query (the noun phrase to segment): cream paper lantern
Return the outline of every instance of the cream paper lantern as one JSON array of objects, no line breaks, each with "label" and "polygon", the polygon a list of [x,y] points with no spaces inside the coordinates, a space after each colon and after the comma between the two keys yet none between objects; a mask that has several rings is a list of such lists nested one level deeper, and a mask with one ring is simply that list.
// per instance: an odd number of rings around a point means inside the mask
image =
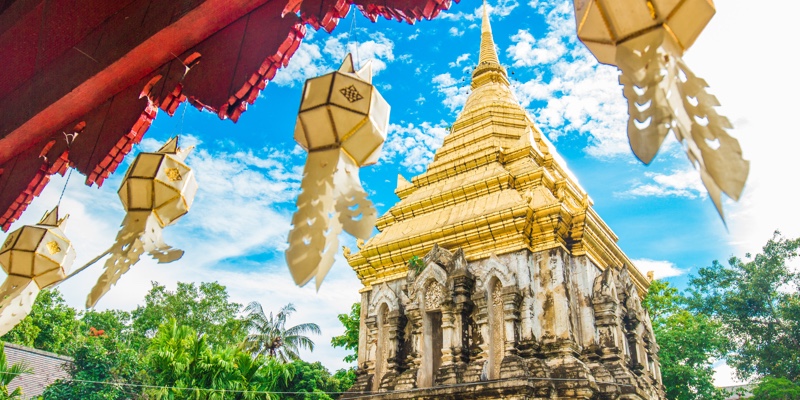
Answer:
[{"label": "cream paper lantern", "polygon": [[618,66],[622,73],[620,79],[629,108],[628,134],[631,147],[636,156],[647,165],[651,162],[669,131],[682,143],[692,164],[699,169],[701,177],[720,215],[725,220],[720,198],[723,192],[736,201],[740,196],[749,172],[749,162],[743,159],[739,142],[725,131],[733,127],[728,119],[718,114],[714,108],[719,105],[717,98],[707,92],[708,83],[693,74],[682,59],[682,55],[694,42],[715,13],[714,3],[710,0],[574,0],[578,36],[600,62]]},{"label": "cream paper lantern", "polygon": [[390,107],[372,84],[371,62],[356,72],[350,53],[337,71],[307,80],[304,87],[295,129],[295,139],[308,153],[296,211],[293,217],[293,228],[289,235],[289,247],[286,252],[286,260],[295,283],[302,286],[315,277],[317,290],[331,267],[338,247],[338,236],[343,229],[355,237],[367,239],[370,235],[378,215],[362,186],[358,174],[359,168],[377,162],[388,128]]},{"label": "cream paper lantern", "polygon": [[184,251],[172,248],[163,241],[162,229],[178,220],[189,211],[198,187],[192,169],[184,162],[192,148],[178,149],[177,137],[173,137],[156,153],[139,153],[127,171],[118,193],[127,213],[115,242],[106,254],[112,254],[105,264],[105,269],[87,298],[87,307],[94,307],[99,299],[138,261],[143,253],[148,253],[160,263],[169,263],[182,257]]},{"label": "cream paper lantern", "polygon": [[64,280],[68,273],[76,256],[75,250],[63,230],[68,216],[58,219],[58,206],[48,212],[38,224],[24,226],[10,233],[0,249],[0,265],[8,275],[0,289],[0,336],[4,335],[28,315],[40,290]]}]

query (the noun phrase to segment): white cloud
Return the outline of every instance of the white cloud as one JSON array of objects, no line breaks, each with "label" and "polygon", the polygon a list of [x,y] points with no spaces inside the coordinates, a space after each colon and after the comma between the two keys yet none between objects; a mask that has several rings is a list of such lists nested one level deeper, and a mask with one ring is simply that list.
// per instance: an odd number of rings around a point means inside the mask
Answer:
[{"label": "white cloud", "polygon": [[[499,0],[496,5],[486,4],[487,12],[492,20],[497,21],[509,15],[519,4],[517,0]],[[483,6],[481,5],[476,7],[472,13],[466,13],[461,11],[453,13],[451,12],[442,12],[440,17],[446,20],[461,21],[459,20],[474,21],[480,21],[483,14]]]},{"label": "white cloud", "polygon": [[386,63],[394,61],[395,57],[393,53],[395,43],[380,32],[371,32],[367,41],[358,41],[357,47],[355,42],[348,42],[348,33],[344,33],[336,36],[332,36],[327,39],[323,50],[327,55],[331,56],[333,60],[343,60],[348,51],[363,64],[370,59],[373,63],[373,73],[377,74],[386,68]]},{"label": "white cloud", "polygon": [[644,174],[648,181],[642,182],[636,182],[630,190],[617,194],[626,197],[682,197],[691,199],[702,198],[706,196],[706,190],[701,181],[698,172],[690,168],[682,170],[675,170],[668,173],[663,173],[645,172]]},{"label": "white cloud", "polygon": [[677,268],[674,263],[664,260],[640,259],[632,260],[637,269],[645,273],[652,271],[655,279],[659,279],[678,276],[684,274],[686,271]]},{"label": "white cloud", "polygon": [[550,30],[544,39],[536,40],[531,33],[527,30],[520,29],[517,33],[511,36],[511,41],[514,43],[506,51],[513,61],[513,66],[518,67],[535,67],[541,65],[555,62],[567,52],[566,44],[559,35],[557,30]]},{"label": "white cloud", "polygon": [[419,96],[415,101],[418,105],[420,105],[424,104],[426,100],[421,93]]},{"label": "white cloud", "polygon": [[420,29],[416,29],[415,33],[407,37],[408,40],[413,40],[417,39],[420,33]]},{"label": "white cloud", "polygon": [[302,83],[309,78],[317,76],[328,72],[330,67],[326,66],[318,45],[305,40],[300,45],[287,66],[278,70],[275,76],[271,82],[281,86],[293,86],[298,83]]},{"label": "white cloud", "polygon": [[457,37],[463,36],[464,35],[464,31],[463,30],[459,30],[457,27],[451,27],[449,30],[449,32],[450,36]]},{"label": "white cloud", "polygon": [[409,123],[405,125],[390,124],[388,140],[384,145],[381,161],[394,162],[398,161],[411,172],[418,173],[423,172],[428,164],[433,160],[435,150],[440,147],[448,131],[443,121],[435,125],[426,122],[416,125]]},{"label": "white cloud", "polygon": [[466,61],[470,58],[471,54],[467,53],[465,53],[459,56],[458,56],[454,62],[450,62],[448,65],[452,68],[459,66],[462,62]]},{"label": "white cloud", "polygon": [[451,76],[449,72],[444,74],[436,75],[432,80],[436,87],[436,90],[444,97],[443,104],[448,107],[452,112],[463,107],[470,92],[470,85],[463,85]]},{"label": "white cloud", "polygon": [[[334,36],[327,37],[321,49],[319,43],[309,39],[303,41],[289,63],[287,67],[279,70],[272,82],[281,86],[292,86],[299,84],[310,78],[324,74],[329,72],[340,64],[348,52],[354,55],[357,67],[371,59],[373,73],[377,74],[386,69],[387,64],[394,61],[394,42],[380,32],[372,32],[369,40],[356,43],[348,40],[349,33],[344,33]],[[400,59],[405,62],[411,58],[401,56]]]},{"label": "white cloud", "polygon": [[549,29],[544,38],[537,40],[526,30],[520,30],[511,37],[513,43],[506,51],[516,67],[533,69],[535,77],[527,82],[513,82],[513,89],[524,107],[529,107],[541,129],[553,140],[573,132],[589,136],[589,144],[585,150],[588,155],[598,158],[606,158],[631,155],[626,133],[627,125],[627,104],[622,94],[622,89],[618,82],[618,70],[614,67],[599,64],[596,60],[576,38],[572,5],[570,1],[561,0],[554,2],[535,2],[530,5],[545,17]]}]

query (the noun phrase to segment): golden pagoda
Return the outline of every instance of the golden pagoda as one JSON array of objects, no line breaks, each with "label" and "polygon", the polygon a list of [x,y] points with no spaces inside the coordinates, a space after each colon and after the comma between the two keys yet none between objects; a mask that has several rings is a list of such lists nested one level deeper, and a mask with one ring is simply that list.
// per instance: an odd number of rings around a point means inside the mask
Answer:
[{"label": "golden pagoda", "polygon": [[650,284],[618,246],[616,236],[593,209],[592,202],[547,138],[540,132],[512,92],[507,75],[498,58],[487,13],[484,6],[478,66],[473,71],[470,96],[427,170],[409,181],[399,175],[395,192],[401,200],[376,221],[379,233],[359,246],[357,253],[344,253],[363,284],[357,383],[345,397],[392,398],[593,398],[664,399],[657,355],[657,347],[648,316],[639,301]]}]

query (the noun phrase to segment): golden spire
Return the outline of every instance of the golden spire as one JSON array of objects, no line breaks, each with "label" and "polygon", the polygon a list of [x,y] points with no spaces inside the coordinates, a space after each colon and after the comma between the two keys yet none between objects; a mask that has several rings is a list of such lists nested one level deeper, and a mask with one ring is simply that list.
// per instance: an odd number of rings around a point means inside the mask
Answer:
[{"label": "golden spire", "polygon": [[481,86],[487,82],[494,81],[500,81],[508,85],[507,73],[504,68],[500,65],[492,35],[491,26],[489,20],[487,6],[484,0],[481,33],[481,38],[479,58],[479,62],[472,75],[472,87],[475,88]]}]

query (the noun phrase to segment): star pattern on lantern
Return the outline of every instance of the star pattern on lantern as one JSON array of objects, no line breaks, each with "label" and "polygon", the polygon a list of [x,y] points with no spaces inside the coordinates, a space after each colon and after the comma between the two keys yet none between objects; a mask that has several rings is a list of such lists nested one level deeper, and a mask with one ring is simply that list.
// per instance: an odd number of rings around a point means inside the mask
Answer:
[{"label": "star pattern on lantern", "polygon": [[357,101],[363,99],[363,97],[353,85],[348,86],[348,87],[340,89],[340,93],[350,102],[352,103]]},{"label": "star pattern on lantern", "polygon": [[58,253],[61,252],[61,249],[56,241],[51,241],[47,243],[47,248],[50,254],[53,255]]},{"label": "star pattern on lantern", "polygon": [[303,286],[315,277],[317,290],[333,264],[335,254],[339,247],[338,236],[343,230],[360,239],[368,239],[377,218],[377,212],[363,188],[358,175],[359,168],[377,162],[388,128],[390,107],[372,84],[372,71],[370,62],[356,72],[351,57],[348,53],[339,70],[306,81],[295,128],[295,139],[308,153],[295,214],[292,220],[293,227],[289,234],[289,247],[286,251],[286,261],[295,283]]}]

